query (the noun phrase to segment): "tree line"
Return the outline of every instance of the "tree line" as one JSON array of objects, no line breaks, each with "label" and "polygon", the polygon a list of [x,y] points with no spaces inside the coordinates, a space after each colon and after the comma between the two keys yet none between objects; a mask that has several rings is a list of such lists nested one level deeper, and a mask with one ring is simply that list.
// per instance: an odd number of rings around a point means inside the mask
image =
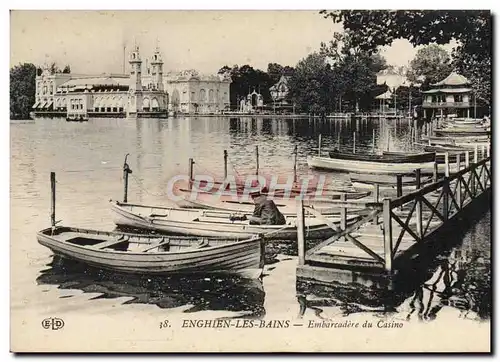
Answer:
[{"label": "tree line", "polygon": [[[24,63],[11,67],[10,72],[10,119],[28,119],[30,115],[31,109],[35,102],[36,84],[36,76],[42,74],[42,69],[31,63]],[[71,73],[70,65],[67,65],[61,70],[55,62],[48,67],[50,74],[61,73]]]}]

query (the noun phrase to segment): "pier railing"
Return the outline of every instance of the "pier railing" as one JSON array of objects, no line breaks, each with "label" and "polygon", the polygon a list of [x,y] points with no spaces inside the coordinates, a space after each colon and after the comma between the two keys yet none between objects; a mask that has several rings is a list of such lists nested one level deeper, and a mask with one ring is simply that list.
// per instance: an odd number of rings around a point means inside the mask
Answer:
[{"label": "pier railing", "polygon": [[[312,263],[331,264],[355,267],[361,265],[372,265],[390,273],[393,269],[394,260],[413,245],[425,243],[431,235],[458,215],[470,203],[491,187],[491,158],[488,154],[483,160],[469,164],[468,159],[462,168],[459,156],[457,156],[457,170],[453,173],[447,172],[443,178],[421,188],[418,181],[420,172],[417,171],[417,181],[416,190],[393,199],[385,198],[381,203],[378,199],[378,186],[375,185],[374,202],[348,202],[343,199],[337,202],[340,212],[340,226],[338,226],[315,209],[305,206],[303,201],[299,201],[297,210],[298,224],[298,245],[299,267]],[[304,216],[309,213],[320,219],[335,231],[334,235],[310,248],[306,249],[306,234],[304,228]],[[353,253],[350,257],[331,250],[324,251],[338,240],[346,241],[365,252],[361,259]],[[347,225],[346,216],[349,212],[356,213],[362,207],[363,213],[355,223]]]}]

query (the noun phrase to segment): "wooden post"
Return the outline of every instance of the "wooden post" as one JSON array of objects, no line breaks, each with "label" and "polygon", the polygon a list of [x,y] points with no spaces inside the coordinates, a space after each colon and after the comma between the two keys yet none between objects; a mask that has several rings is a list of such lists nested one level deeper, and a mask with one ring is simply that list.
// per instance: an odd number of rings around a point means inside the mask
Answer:
[{"label": "wooden post", "polygon": [[353,152],[355,155],[356,151],[356,132],[353,132]]},{"label": "wooden post", "polygon": [[[374,201],[375,203],[379,203],[379,185],[380,184],[376,183],[374,185]],[[374,217],[373,223],[374,225],[378,225],[379,220],[378,219],[378,215]]]},{"label": "wooden post", "polygon": [[481,159],[485,159],[486,157],[486,148],[484,144],[482,144],[481,147]]},{"label": "wooden post", "polygon": [[[461,192],[462,186],[461,177],[457,177],[456,180],[456,196],[458,201],[457,203],[460,208],[462,207],[462,199]],[[457,172],[460,171],[461,167],[461,156],[462,155],[458,154],[456,156],[456,162]]]},{"label": "wooden post", "polygon": [[318,139],[318,156],[321,157],[321,150],[322,136],[323,135],[319,134]]},{"label": "wooden post", "polygon": [[470,156],[469,151],[465,151],[465,167],[468,168],[470,164]]},{"label": "wooden post", "polygon": [[[346,200],[346,194],[342,193],[340,196],[340,201],[343,203],[340,210],[340,226],[341,230],[345,230],[347,226],[347,217],[346,208],[344,203]],[[341,241],[345,241],[345,237],[341,237]]]},{"label": "wooden post", "polygon": [[[420,197],[419,197],[415,200],[416,204],[416,211],[417,221],[416,219],[417,225],[417,234],[421,239],[423,238],[422,221],[422,202]],[[421,188],[421,171],[420,169],[416,169],[416,188],[417,190]]]},{"label": "wooden post", "polygon": [[443,216],[444,220],[448,220],[449,206],[449,181],[448,177],[445,177],[445,181],[443,185]]},{"label": "wooden post", "polygon": [[486,147],[486,153],[488,159],[490,156],[491,146],[489,143]]},{"label": "wooden post", "polygon": [[373,129],[372,132],[372,149],[374,153],[375,150],[375,129]]},{"label": "wooden post", "polygon": [[449,177],[450,173],[449,157],[449,153],[447,151],[445,154],[445,177]]},{"label": "wooden post", "polygon": [[293,180],[294,184],[296,183],[297,175],[296,169],[297,165],[298,147],[299,146],[295,145],[294,150],[294,161],[293,176]]},{"label": "wooden post", "polygon": [[[414,142],[418,142],[418,121],[416,117],[414,120]],[[412,142],[413,144],[413,139]]]},{"label": "wooden post", "polygon": [[193,158],[189,158],[188,164],[189,162],[189,169],[188,167],[189,173],[188,175],[189,179],[189,187],[190,191],[192,188],[193,178],[193,174],[194,162]]},{"label": "wooden post", "polygon": [[54,227],[56,223],[55,220],[55,214],[56,194],[56,183],[55,172],[51,172],[50,174],[51,190],[51,226]]},{"label": "wooden post", "polygon": [[478,148],[477,144],[475,144],[474,151],[474,163],[477,163],[478,161]]},{"label": "wooden post", "polygon": [[129,154],[127,153],[125,157],[123,168],[124,189],[124,193],[123,202],[126,203],[128,202],[128,177],[131,172],[132,174],[132,171],[129,166],[127,162],[127,159]]},{"label": "wooden post", "polygon": [[402,191],[402,176],[401,174],[397,174],[396,176],[397,180],[397,196],[398,198],[402,196],[403,192]]},{"label": "wooden post", "polygon": [[340,129],[339,132],[337,135],[337,147],[339,150],[340,151],[341,142],[341,138]]},{"label": "wooden post", "polygon": [[298,251],[298,261],[299,265],[305,265],[305,247],[306,249],[305,240],[305,229],[304,225],[305,223],[304,216],[304,212],[303,199],[299,199],[297,202],[297,229]]},{"label": "wooden post", "polygon": [[438,180],[438,165],[437,161],[434,161],[433,168],[433,181],[435,184]]},{"label": "wooden post", "polygon": [[390,273],[392,272],[393,245],[392,234],[391,206],[391,200],[387,198],[383,200],[383,224],[384,246],[384,258],[385,264],[384,266],[386,271]]},{"label": "wooden post", "polygon": [[255,146],[256,160],[256,175],[260,174],[259,173],[259,153],[258,146]]},{"label": "wooden post", "polygon": [[226,180],[228,174],[227,169],[227,165],[228,155],[227,150],[225,150],[223,151],[224,155],[224,180]]}]

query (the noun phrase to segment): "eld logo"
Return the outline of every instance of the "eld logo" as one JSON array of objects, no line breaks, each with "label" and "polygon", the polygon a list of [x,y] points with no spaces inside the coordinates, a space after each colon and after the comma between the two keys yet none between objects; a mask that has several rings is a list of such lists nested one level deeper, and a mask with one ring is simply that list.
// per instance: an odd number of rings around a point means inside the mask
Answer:
[{"label": "eld logo", "polygon": [[42,326],[45,330],[46,329],[58,330],[63,328],[65,324],[63,320],[62,319],[53,317],[54,318],[47,318],[42,321]]}]

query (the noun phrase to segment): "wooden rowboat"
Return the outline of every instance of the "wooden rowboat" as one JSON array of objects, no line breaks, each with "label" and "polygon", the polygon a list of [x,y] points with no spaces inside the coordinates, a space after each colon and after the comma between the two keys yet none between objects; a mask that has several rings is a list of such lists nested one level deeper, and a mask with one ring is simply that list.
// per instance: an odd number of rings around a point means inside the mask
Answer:
[{"label": "wooden rowboat", "polygon": [[[231,221],[230,217],[235,215],[227,211],[185,209],[140,205],[116,202],[112,202],[112,210],[115,224],[122,227],[150,230],[166,233],[208,237],[247,238],[257,234],[269,239],[288,240],[297,240],[296,218],[287,216],[285,225],[250,225],[249,221]],[[332,236],[336,233],[323,221],[317,218],[306,218],[305,223],[306,235],[308,239],[319,239]],[[348,225],[357,221],[360,217],[356,215],[347,218]],[[328,218],[333,223],[340,227],[340,218]]]},{"label": "wooden rowboat", "polygon": [[433,173],[434,162],[410,163],[377,162],[373,161],[366,161],[346,162],[346,160],[325,157],[314,156],[308,157],[307,161],[310,168],[344,172],[366,173],[385,174],[412,174],[416,169],[420,169],[424,172],[429,173]]},{"label": "wooden rowboat", "polygon": [[403,163],[414,163],[433,162],[435,157],[434,153],[426,153],[404,154],[397,153],[391,154],[384,153],[380,155],[376,154],[358,154],[344,153],[332,151],[329,154],[330,158],[335,159],[343,160],[362,161],[377,162],[382,163],[394,163],[398,164]]},{"label": "wooden rowboat", "polygon": [[40,231],[37,235],[38,242],[62,257],[79,261],[96,267],[120,272],[137,274],[158,275],[207,273],[224,274],[236,274],[249,278],[258,278],[261,274],[263,269],[265,248],[263,239],[257,236],[242,240],[177,237],[171,237],[159,235],[148,235],[101,231],[59,226]]},{"label": "wooden rowboat", "polygon": [[489,136],[491,133],[491,131],[480,128],[476,129],[469,129],[463,130],[459,128],[455,129],[451,129],[436,129],[435,132],[436,135],[447,136],[463,137],[478,136]]}]

